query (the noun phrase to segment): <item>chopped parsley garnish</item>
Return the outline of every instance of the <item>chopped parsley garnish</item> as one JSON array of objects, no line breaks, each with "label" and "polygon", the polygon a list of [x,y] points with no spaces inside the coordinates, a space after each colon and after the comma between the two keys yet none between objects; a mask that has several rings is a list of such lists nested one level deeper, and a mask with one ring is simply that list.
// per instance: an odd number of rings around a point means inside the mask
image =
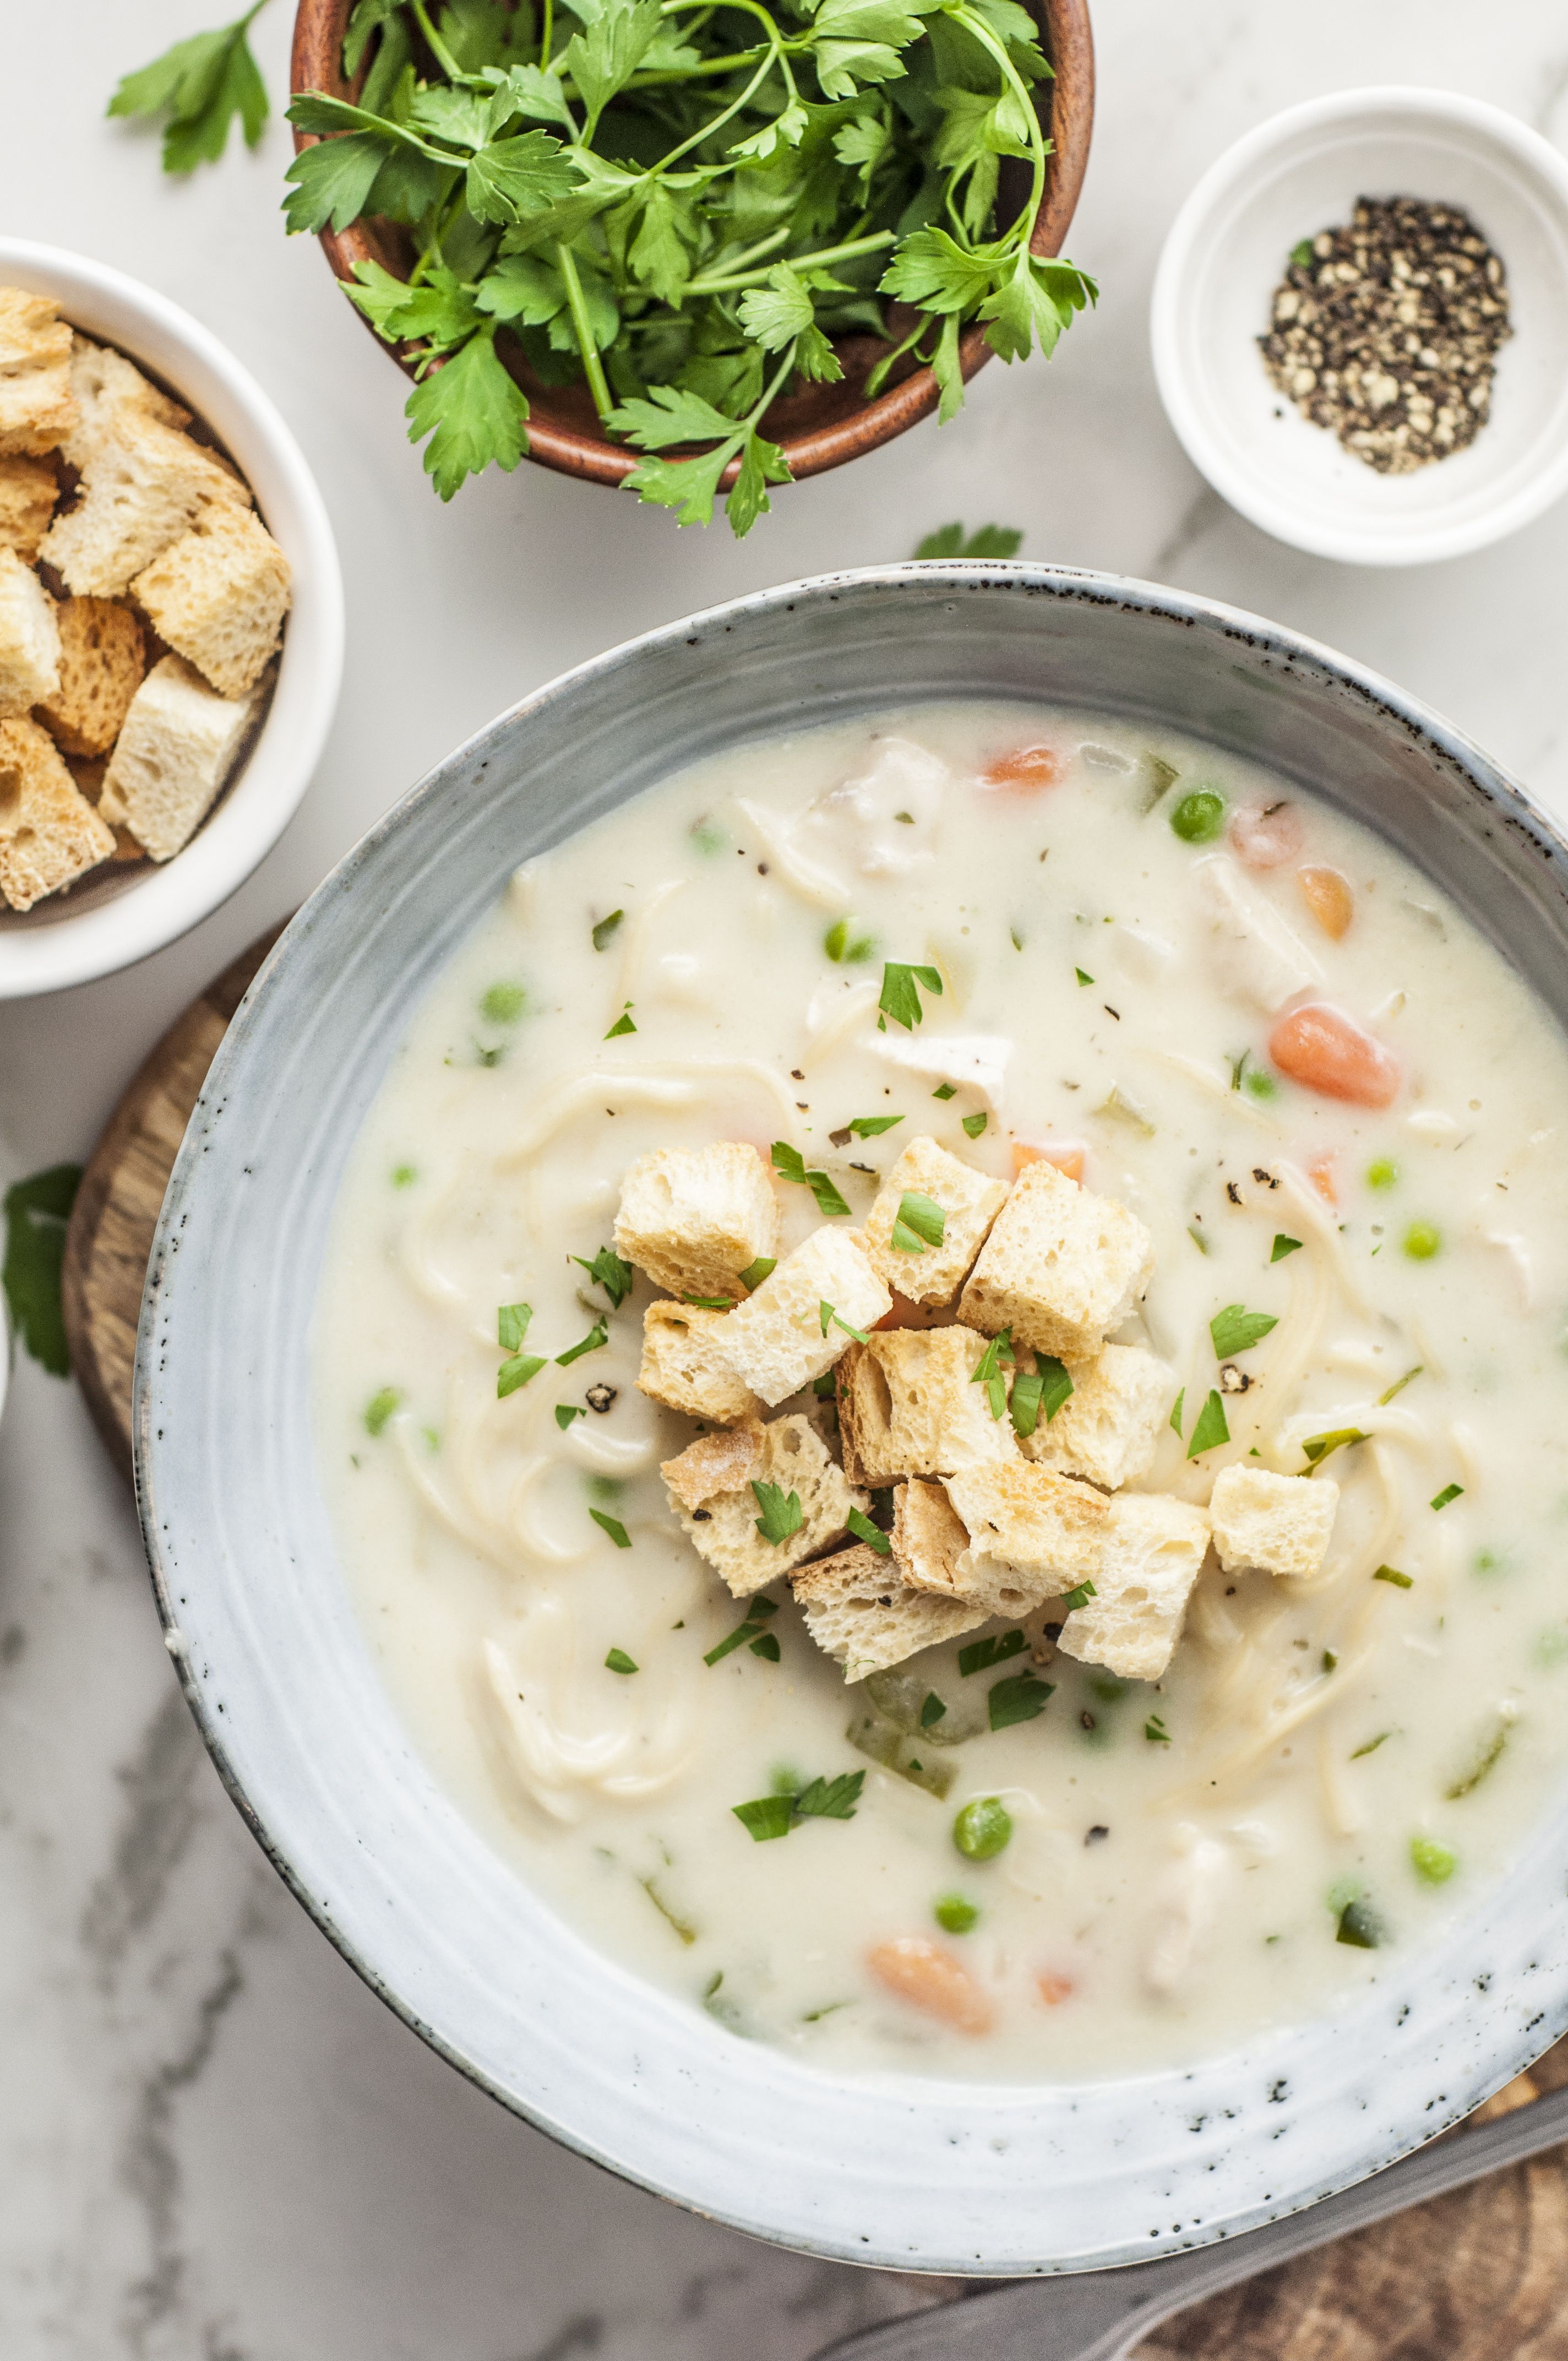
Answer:
[{"label": "chopped parsley garnish", "polygon": [[851,1118],[846,1128],[862,1139],[883,1135],[905,1120],[901,1115],[867,1117],[863,1116]]},{"label": "chopped parsley garnish", "polygon": [[82,1177],[81,1167],[62,1163],[15,1182],[4,1194],[5,1246],[0,1279],[17,1337],[29,1356],[52,1376],[65,1379],[71,1367],[61,1301],[61,1284],[67,1225]]},{"label": "chopped parsley garnish", "polygon": [[601,1319],[589,1333],[575,1345],[555,1356],[557,1366],[567,1366],[585,1355],[606,1345],[608,1341],[608,1325]]},{"label": "chopped parsley garnish", "polygon": [[1061,1594],[1062,1602],[1070,1612],[1078,1611],[1086,1606],[1091,1598],[1098,1595],[1096,1587],[1091,1580],[1086,1580]]},{"label": "chopped parsley garnish", "polygon": [[834,963],[858,963],[872,957],[877,946],[874,935],[854,933],[851,921],[848,917],[837,920],[824,937],[824,950]]},{"label": "chopped parsley garnish", "polygon": [[781,1648],[776,1633],[766,1631],[751,1642],[751,1653],[762,1659],[774,1663],[781,1662]]},{"label": "chopped parsley garnish", "polygon": [[612,1646],[608,1653],[604,1663],[606,1668],[618,1675],[626,1675],[637,1673],[640,1668],[633,1659],[620,1648]]},{"label": "chopped parsley garnish", "polygon": [[1282,1233],[1275,1235],[1270,1258],[1271,1264],[1276,1263],[1301,1247],[1303,1242]]},{"label": "chopped parsley garnish", "polygon": [[873,1550],[877,1554],[884,1556],[891,1554],[891,1543],[888,1536],[857,1508],[851,1508],[846,1518],[847,1530],[858,1540]]},{"label": "chopped parsley garnish", "polygon": [[985,1131],[988,1122],[988,1114],[981,1112],[961,1118],[961,1128],[970,1138],[977,1138]]},{"label": "chopped parsley garnish", "polygon": [[1384,1929],[1381,1920],[1364,1899],[1357,1898],[1347,1902],[1340,1911],[1336,1932],[1336,1942],[1367,1949],[1379,1948],[1384,1938]]},{"label": "chopped parsley garnish", "polygon": [[1309,1466],[1315,1467],[1339,1448],[1356,1444],[1368,1439],[1364,1431],[1347,1428],[1326,1432],[1305,1440],[1301,1447]]},{"label": "chopped parsley garnish", "polygon": [[1095,981],[1092,975],[1080,968],[1075,967],[1074,971],[1078,984],[1081,988],[1092,986]]},{"label": "chopped parsley garnish", "polygon": [[703,1656],[705,1664],[712,1666],[736,1650],[751,1642],[755,1653],[759,1637],[773,1637],[763,1631],[764,1622],[777,1612],[777,1603],[762,1595],[752,1599],[742,1622]]},{"label": "chopped parsley garnish", "polygon": [[1152,1714],[1145,1720],[1144,1732],[1146,1741],[1165,1744],[1171,1742],[1169,1734],[1158,1714]]},{"label": "chopped parsley garnish", "polygon": [[938,972],[932,966],[886,962],[879,1005],[882,1030],[887,1018],[911,1031],[922,1022],[924,1014],[917,987],[940,997],[944,990]]},{"label": "chopped parsley garnish", "polygon": [[1413,1587],[1413,1577],[1387,1565],[1380,1565],[1374,1574],[1371,1579],[1406,1589]]},{"label": "chopped parsley garnish", "polygon": [[782,1487],[761,1479],[752,1479],[751,1486],[762,1514],[755,1521],[755,1528],[765,1541],[776,1547],[803,1528],[804,1519],[799,1494],[792,1489],[786,1494]]},{"label": "chopped parsley garnish", "polygon": [[841,1317],[831,1303],[824,1300],[819,1300],[819,1318],[822,1336],[826,1339],[830,1326],[837,1326],[855,1342],[863,1345],[869,1342],[867,1332],[855,1327]]},{"label": "chopped parsley garnish", "polygon": [[1229,1431],[1222,1398],[1218,1390],[1211,1390],[1201,1411],[1187,1449],[1187,1456],[1190,1460],[1230,1440]]},{"label": "chopped parsley garnish", "polygon": [[532,1308],[525,1302],[498,1307],[498,1345],[502,1351],[515,1355],[520,1349],[532,1314]]},{"label": "chopped parsley garnish", "polygon": [[1430,1507],[1434,1510],[1440,1510],[1463,1495],[1464,1488],[1456,1483],[1451,1483],[1431,1499]]},{"label": "chopped parsley garnish", "polygon": [[574,1256],[569,1258],[588,1272],[591,1279],[604,1289],[613,1308],[618,1309],[630,1294],[634,1283],[634,1273],[630,1265],[607,1246],[601,1247],[591,1260]]},{"label": "chopped parsley garnish", "polygon": [[1201,1252],[1206,1256],[1211,1252],[1209,1242],[1197,1226],[1190,1226],[1187,1234]]},{"label": "chopped parsley garnish", "polygon": [[511,1026],[520,1021],[526,1005],[526,996],[523,987],[514,982],[498,982],[487,990],[480,1002],[481,1014],[488,1022],[499,1026]]},{"label": "chopped parsley garnish", "polygon": [[396,1189],[401,1190],[412,1185],[418,1178],[417,1168],[411,1163],[402,1163],[394,1168],[390,1176],[391,1185]]},{"label": "chopped parsley garnish", "polygon": [[1324,1675],[1332,1674],[1337,1668],[1338,1657],[1334,1652],[1324,1650],[1321,1654],[1321,1670]]},{"label": "chopped parsley garnish", "polygon": [[812,1381],[812,1391],[818,1400],[833,1399],[837,1390],[837,1377],[835,1368],[830,1368]]},{"label": "chopped parsley garnish", "polygon": [[390,1418],[400,1406],[405,1397],[401,1389],[389,1385],[378,1391],[367,1405],[363,1415],[363,1422],[367,1433],[373,1437],[379,1437]]},{"label": "chopped parsley garnish", "polygon": [[992,1685],[987,1698],[989,1725],[992,1732],[1033,1719],[1044,1710],[1055,1690],[1054,1684],[1040,1681],[1031,1670],[1009,1676]]},{"label": "chopped parsley garnish", "polygon": [[563,1432],[566,1431],[574,1421],[586,1416],[586,1411],[581,1405],[561,1403],[555,1406],[554,1413],[556,1424]]},{"label": "chopped parsley garnish", "polygon": [[866,1774],[862,1771],[839,1774],[831,1780],[818,1776],[795,1793],[776,1794],[730,1808],[756,1842],[786,1836],[800,1819],[815,1817],[846,1820],[854,1817]]},{"label": "chopped parsley garnish", "polygon": [[638,1029],[633,1021],[630,1013],[632,1003],[627,1002],[620,1016],[603,1037],[606,1040],[636,1033]]},{"label": "chopped parsley garnish", "polygon": [[922,1703],[919,1717],[919,1726],[924,1730],[929,1729],[945,1718],[948,1708],[945,1702],[937,1692],[932,1691],[927,1693]]},{"label": "chopped parsley garnish", "polygon": [[944,1102],[948,1101],[957,1094],[957,1085],[950,1083],[943,1083],[933,1090],[931,1094],[934,1099]]},{"label": "chopped parsley garnish", "polygon": [[497,1399],[505,1399],[531,1381],[546,1364],[544,1356],[517,1354],[501,1362],[497,1376]]},{"label": "chopped parsley garnish", "polygon": [[1378,1406],[1387,1406],[1416,1378],[1423,1373],[1424,1365],[1417,1365],[1390,1385],[1377,1399]]},{"label": "chopped parsley garnish", "polygon": [[707,815],[702,815],[692,822],[687,833],[697,851],[706,856],[711,857],[727,848],[729,840]]},{"label": "chopped parsley garnish", "polygon": [[759,1257],[739,1274],[740,1283],[751,1292],[754,1291],[777,1266],[777,1257]]},{"label": "chopped parsley garnish", "polygon": [[1211,1333],[1217,1359],[1224,1361],[1259,1343],[1278,1323],[1276,1316],[1247,1312],[1241,1304],[1233,1304],[1223,1309],[1211,1320]]},{"label": "chopped parsley garnish", "polygon": [[1499,1718],[1495,1732],[1475,1759],[1470,1768],[1444,1791],[1446,1800],[1458,1800],[1466,1795],[1487,1776],[1504,1752],[1511,1731],[1512,1717],[1505,1714]]},{"label": "chopped parsley garnish", "polygon": [[960,1675],[966,1677],[988,1669],[1016,1655],[1026,1646],[1025,1634],[1015,1629],[976,1641],[959,1650],[958,1661]]},{"label": "chopped parsley garnish", "polygon": [[1183,1387],[1179,1392],[1173,1406],[1169,1421],[1170,1429],[1180,1437],[1182,1426],[1185,1395],[1185,1390]]},{"label": "chopped parsley garnish", "polygon": [[1006,1385],[1000,1372],[1003,1362],[1013,1365],[1010,1331],[1005,1329],[989,1341],[975,1367],[970,1381],[984,1385],[992,1419],[1000,1420],[1006,1410]]},{"label": "chopped parsley garnish", "polygon": [[720,1312],[727,1312],[734,1307],[730,1297],[707,1297],[693,1294],[684,1294],[681,1300],[691,1307]]},{"label": "chopped parsley garnish", "polygon": [[1032,1436],[1037,1426],[1046,1382],[1044,1374],[1036,1372],[1020,1372],[1015,1376],[1010,1401],[1010,1413],[1015,1433],[1022,1438]]},{"label": "chopped parsley garnish", "polygon": [[1393,1733],[1386,1730],[1353,1751],[1349,1759],[1353,1761],[1364,1758],[1375,1752]]},{"label": "chopped parsley garnish", "polygon": [[590,931],[595,951],[604,951],[624,919],[624,909],[617,909],[594,926]]},{"label": "chopped parsley garnish", "polygon": [[946,1212],[937,1202],[923,1192],[905,1191],[901,1197],[898,1212],[892,1227],[891,1242],[895,1251],[907,1254],[922,1254],[927,1246],[939,1246],[945,1238]]},{"label": "chopped parsley garnish", "polygon": [[828,1174],[822,1170],[807,1170],[800,1150],[784,1141],[776,1141],[772,1145],[771,1159],[773,1168],[784,1180],[810,1187],[819,1212],[828,1216],[847,1215],[851,1210]]},{"label": "chopped parsley garnish", "polygon": [[632,1544],[623,1524],[616,1519],[596,1509],[590,1509],[588,1512],[592,1521],[603,1530],[618,1549],[629,1549]]}]

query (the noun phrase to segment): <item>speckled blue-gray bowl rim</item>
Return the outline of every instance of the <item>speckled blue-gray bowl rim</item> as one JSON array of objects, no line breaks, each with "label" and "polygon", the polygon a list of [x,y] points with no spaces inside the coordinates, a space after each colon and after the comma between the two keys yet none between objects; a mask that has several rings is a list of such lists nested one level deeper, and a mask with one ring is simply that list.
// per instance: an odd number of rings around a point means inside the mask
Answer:
[{"label": "speckled blue-gray bowl rim", "polygon": [[369,1987],[464,2074],[573,2150],[709,2217],[814,2256],[937,2274],[1022,2275],[1124,2265],[1238,2234],[1344,2187],[1459,2120],[1568,2027],[1568,1817],[1559,1792],[1504,1876],[1415,1956],[1396,1948],[1376,1983],[1314,2023],[1268,2028],[1194,2066],[1061,2085],[828,2076],[767,2043],[742,2040],[593,1949],[503,1863],[435,1783],[398,1719],[347,1601],[317,1482],[304,1356],[323,1236],[344,1159],[419,999],[521,858],[717,745],[924,697],[1070,697],[1260,754],[1370,821],[1448,888],[1563,1019],[1568,994],[1568,847],[1519,788],[1458,731],[1379,676],[1280,627],[1188,594],[1066,567],[898,565],[812,580],[735,601],[613,650],[526,698],[433,771],[343,860],[279,940],[229,1028],[192,1121],[165,1200],[143,1304],[135,1398],[138,1500],[159,1605],[189,1702],[228,1792],[281,1876]]}]

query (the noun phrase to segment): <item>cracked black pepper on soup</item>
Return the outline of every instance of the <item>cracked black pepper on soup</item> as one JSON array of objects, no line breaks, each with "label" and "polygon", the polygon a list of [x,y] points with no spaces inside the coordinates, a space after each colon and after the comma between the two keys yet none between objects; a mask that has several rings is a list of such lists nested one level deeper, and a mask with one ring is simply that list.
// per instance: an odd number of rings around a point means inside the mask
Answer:
[{"label": "cracked black pepper on soup", "polygon": [[1350,224],[1300,241],[1273,299],[1271,331],[1258,340],[1270,377],[1310,422],[1333,432],[1347,449],[1381,474],[1406,474],[1465,448],[1487,421],[1496,352],[1511,333],[1505,268],[1466,214],[1452,206],[1398,197],[1358,200]]}]

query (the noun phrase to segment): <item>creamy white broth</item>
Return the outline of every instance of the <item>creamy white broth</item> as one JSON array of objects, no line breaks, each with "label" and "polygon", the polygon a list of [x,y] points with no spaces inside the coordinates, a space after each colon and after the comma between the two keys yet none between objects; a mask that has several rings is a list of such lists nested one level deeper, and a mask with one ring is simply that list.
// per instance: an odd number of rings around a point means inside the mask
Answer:
[{"label": "creamy white broth", "polygon": [[[1557,1567],[1568,1510],[1564,1045],[1523,983],[1436,889],[1374,835],[1234,756],[1087,715],[964,704],[749,746],[657,788],[521,871],[423,1005],[352,1153],[318,1304],[313,1367],[322,1469],[347,1575],[392,1694],[435,1773],[522,1877],[603,1949],[729,2026],[829,2069],[1058,2079],[1191,2058],[1255,2026],[1334,2009],[1484,1898],[1544,1804],[1567,1738],[1568,1617]],[[576,1263],[609,1241],[623,1170],[652,1147],[790,1139],[862,1215],[883,1171],[918,1133],[1006,1179],[1014,1139],[1082,1141],[1085,1185],[1128,1205],[1152,1232],[1157,1259],[1142,1315],[1118,1334],[1163,1356],[1185,1391],[1184,1435],[1219,1376],[1208,1323],[1229,1303],[1278,1316],[1225,1401],[1232,1442],[1192,1461],[1168,1429],[1139,1488],[1200,1502],[1233,1460],[1299,1472],[1307,1436],[1364,1430],[1322,1465],[1343,1489],[1329,1561],[1310,1586],[1205,1568],[1169,1672],[1157,1686],[1120,1683],[1058,1651],[1036,1667],[1057,1691],[1038,1719],[990,1731],[984,1694],[1030,1655],[962,1677],[955,1642],[900,1668],[975,1736],[915,1754],[952,1773],[945,1800],[865,1758],[845,1734],[865,1698],[814,1645],[780,1581],[776,1664],[745,1647],[703,1663],[744,1612],[677,1531],[657,1468],[698,1431],[635,1390],[647,1279],[618,1312]],[[1292,799],[1307,861],[1343,873],[1355,916],[1338,941],[1313,921],[1290,863],[1234,873],[1254,912],[1271,906],[1341,1005],[1401,1061],[1404,1087],[1386,1111],[1333,1102],[1268,1074],[1266,1016],[1216,955],[1204,862],[1230,847],[1181,841],[1168,814],[1200,785],[1238,807]],[[959,1958],[992,2004],[993,2030],[966,2037],[908,2006],[867,1974],[870,1947],[921,1934]],[[730,1810],[774,1782],[864,1771],[857,1814],[755,1843]],[[533,1306],[524,1350],[554,1356],[607,1323],[608,1342],[498,1400],[497,1306]],[[947,985],[916,1032],[875,1028],[883,959],[934,963]],[[1003,1796],[1014,1838],[992,1861],[961,1859],[949,1832],[966,1800]],[[1028,796],[980,784],[993,757],[1037,741],[1062,755],[1060,783]],[[807,1189],[778,1184],[786,1246],[821,1220]],[[1353,1896],[1382,1936],[1375,1949],[1335,1939]],[[1410,1852],[1420,1838],[1455,1856],[1445,1883],[1424,1882]],[[898,1113],[894,1131],[833,1148],[851,1116]],[[932,1911],[952,1894],[979,1910],[972,1931],[942,1933]],[[1403,1250],[1412,1223],[1439,1234],[1427,1259]],[[811,810],[826,791],[869,777],[867,794]]]}]

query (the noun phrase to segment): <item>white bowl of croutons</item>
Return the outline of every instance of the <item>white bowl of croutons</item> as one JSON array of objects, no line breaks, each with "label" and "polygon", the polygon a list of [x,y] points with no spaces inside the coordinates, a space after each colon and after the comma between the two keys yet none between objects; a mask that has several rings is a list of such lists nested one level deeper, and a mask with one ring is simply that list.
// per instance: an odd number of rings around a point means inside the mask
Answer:
[{"label": "white bowl of croutons", "polygon": [[248,876],[279,837],[307,788],[336,706],[344,637],[341,573],[323,501],[296,442],[267,395],[228,351],[190,314],[120,272],[63,250],[0,236],[0,998],[26,996],[89,981],[145,958],[205,917]]}]

